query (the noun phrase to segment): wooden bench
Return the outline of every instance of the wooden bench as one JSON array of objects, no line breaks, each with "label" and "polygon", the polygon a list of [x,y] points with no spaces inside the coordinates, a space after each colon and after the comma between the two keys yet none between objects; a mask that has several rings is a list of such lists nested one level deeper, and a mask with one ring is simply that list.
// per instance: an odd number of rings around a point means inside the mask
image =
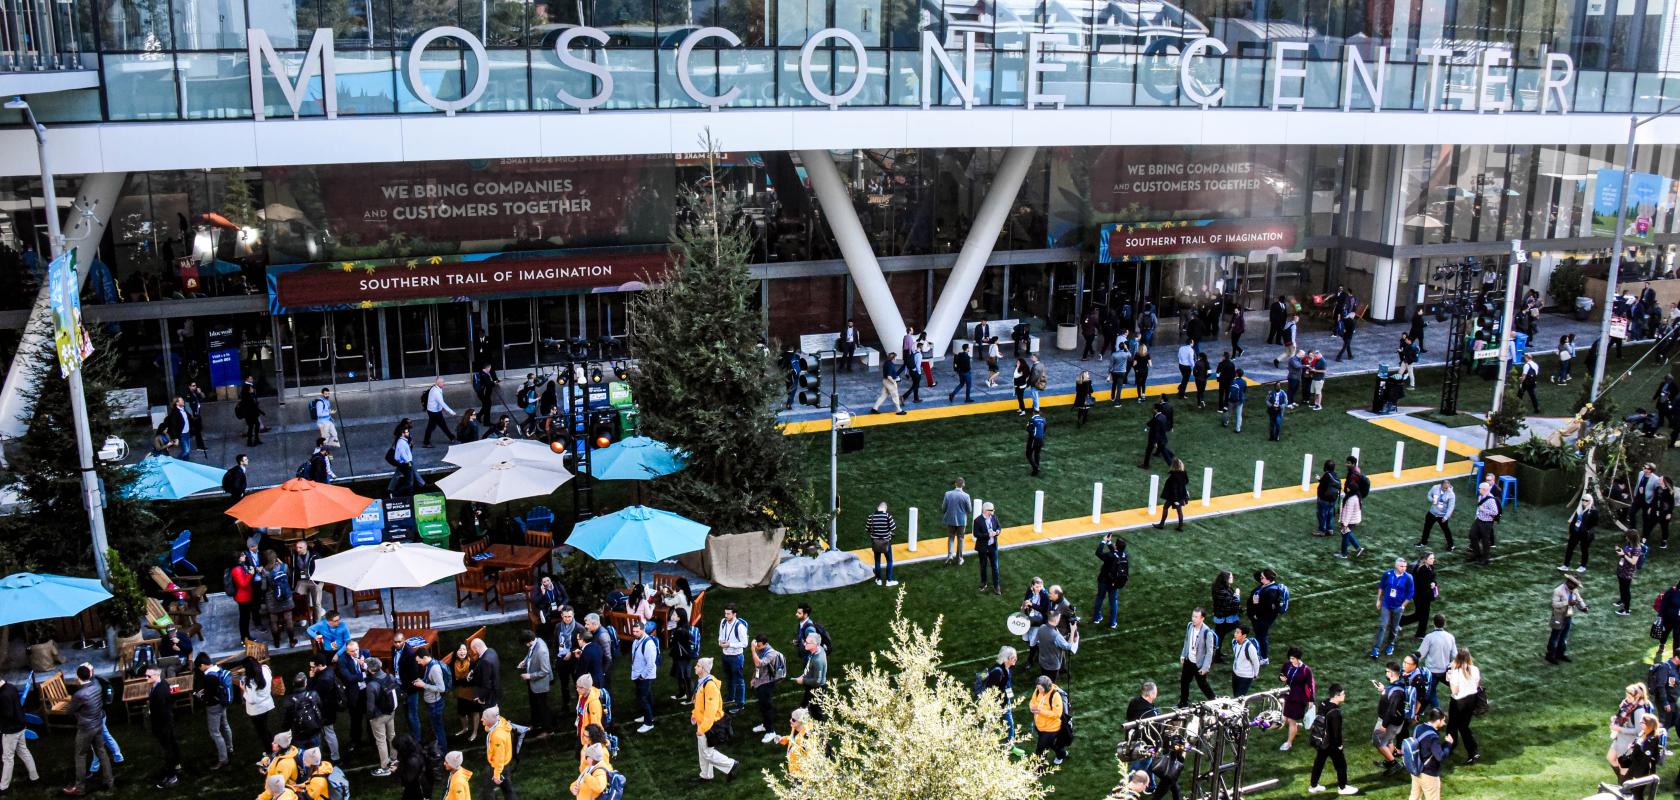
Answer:
[{"label": "wooden bench", "polygon": [[[832,359],[840,357],[835,348],[840,332],[804,334],[799,337],[799,352],[816,356],[820,359]],[[880,366],[881,354],[879,350],[859,344],[856,348],[855,357],[861,360],[867,367],[876,367]]]},{"label": "wooden bench", "polygon": [[[71,694],[61,674],[56,672],[45,678],[35,677],[35,684],[41,704],[42,716],[48,727],[74,728],[76,724],[70,709],[72,702]],[[55,720],[63,723],[55,725]]]}]

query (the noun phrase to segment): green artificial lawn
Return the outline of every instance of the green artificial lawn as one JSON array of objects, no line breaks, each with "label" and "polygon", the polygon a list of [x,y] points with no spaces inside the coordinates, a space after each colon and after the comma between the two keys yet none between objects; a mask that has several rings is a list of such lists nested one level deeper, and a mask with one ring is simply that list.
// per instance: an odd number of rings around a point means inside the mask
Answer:
[{"label": "green artificial lawn", "polygon": [[[1411,556],[1425,501],[1421,486],[1374,493],[1360,535],[1371,554],[1353,563],[1332,558],[1335,540],[1310,538],[1314,508],[1306,504],[1191,522],[1184,533],[1141,531],[1131,533],[1132,583],[1123,591],[1120,631],[1089,630],[1067,685],[1078,713],[1079,737],[1068,762],[1049,779],[1060,797],[1098,798],[1119,779],[1113,753],[1126,703],[1144,679],[1160,682],[1165,704],[1177,699],[1176,657],[1190,608],[1208,603],[1210,579],[1223,568],[1244,576],[1266,565],[1278,570],[1295,595],[1292,611],[1273,631],[1274,665],[1289,643],[1303,646],[1323,691],[1334,681],[1349,685],[1347,744],[1353,782],[1374,797],[1405,798],[1404,780],[1378,778],[1368,741],[1380,668],[1365,657],[1375,625],[1374,596],[1377,577],[1395,555]],[[1492,566],[1469,567],[1457,553],[1441,556],[1442,599],[1435,606],[1483,669],[1494,711],[1476,722],[1485,763],[1446,772],[1447,795],[1483,798],[1581,797],[1607,778],[1605,725],[1627,683],[1642,678],[1651,649],[1648,611],[1621,618],[1610,613],[1616,587],[1607,570],[1613,535],[1601,533],[1584,591],[1593,608],[1575,627],[1568,666],[1543,663],[1548,594],[1557,581],[1563,509],[1524,505],[1507,512]],[[1141,410],[1097,408],[1085,430],[1074,429],[1069,408],[1052,409],[1044,478],[1029,479],[1020,457],[1021,425],[1012,413],[871,428],[867,448],[842,460],[843,545],[856,545],[862,509],[880,499],[922,506],[927,523],[951,475],[963,474],[976,495],[1000,502],[1006,523],[1027,522],[1033,489],[1045,489],[1048,519],[1089,513],[1091,480],[1103,480],[1108,509],[1141,505],[1148,485],[1135,465],[1141,452]],[[1004,552],[1005,597],[975,595],[976,566],[913,565],[900,568],[907,615],[925,625],[943,615],[947,667],[965,684],[1004,644],[1020,644],[1003,626],[1031,575],[1064,585],[1082,616],[1091,610],[1094,539],[1083,539]],[[1360,445],[1376,470],[1389,468],[1395,436],[1338,410],[1366,399],[1368,377],[1330,383],[1325,411],[1292,414],[1283,444],[1265,443],[1264,419],[1252,414],[1242,437],[1220,429],[1214,412],[1181,408],[1173,443],[1196,473],[1204,463],[1216,466],[1216,493],[1248,489],[1252,459],[1267,458],[1269,486],[1298,481],[1302,451],[1337,457]],[[613,678],[624,750],[615,761],[635,798],[707,798],[762,794],[758,770],[780,768],[783,752],[747,736],[723,749],[747,769],[735,786],[689,786],[696,762],[686,709],[668,700],[675,683],[662,673],[657,686],[659,725],[645,737],[632,733],[633,692],[622,662]],[[793,606],[808,600],[836,642],[834,676],[882,645],[895,592],[866,584],[802,597],[719,589],[706,605],[711,629],[724,602],[738,603],[746,620],[784,649],[794,633]],[[248,797],[260,792],[251,727],[235,710],[236,770],[205,773],[212,759],[200,712],[178,720],[188,779],[168,796]],[[562,733],[528,743],[516,781],[526,797],[565,797],[576,767],[576,740]],[[1292,753],[1277,752],[1279,733],[1254,736],[1245,780],[1282,779],[1265,797],[1303,795],[1312,754],[1302,737]],[[111,721],[127,757],[114,798],[150,798],[156,750],[143,724]],[[224,500],[181,505],[178,512],[199,525],[192,556],[215,581],[235,545],[219,515]],[[42,785],[14,785],[14,797],[45,797],[71,777],[70,735],[54,730],[32,746],[46,777]],[[502,655],[507,715],[528,722],[526,699],[515,673],[517,624],[494,627],[489,639]],[[1634,607],[1645,609],[1654,593],[1680,575],[1669,551],[1653,550],[1651,563],[1634,582]],[[348,765],[356,798],[396,798],[395,780],[371,777],[369,744]],[[1643,370],[1616,391],[1626,410],[1653,390],[1655,370]],[[1542,407],[1564,412],[1584,378],[1569,387],[1540,386]],[[1484,410],[1493,385],[1473,376],[1464,382],[1463,408]],[[1433,405],[1439,370],[1425,370],[1407,404]],[[1407,464],[1430,463],[1434,447],[1408,442]],[[484,775],[482,744],[466,748],[469,767]],[[823,436],[809,436],[813,466],[824,465]],[[1462,549],[1469,518],[1463,502],[1454,522]],[[302,668],[300,656],[276,658],[280,675]],[[783,718],[799,694],[787,687],[778,695]],[[564,490],[547,503],[563,515],[570,496]],[[1216,671],[1215,688],[1229,690],[1229,673]],[[748,708],[739,731],[756,724],[756,709]],[[1029,685],[1022,669],[1017,693]],[[446,647],[462,632],[445,633]]]}]

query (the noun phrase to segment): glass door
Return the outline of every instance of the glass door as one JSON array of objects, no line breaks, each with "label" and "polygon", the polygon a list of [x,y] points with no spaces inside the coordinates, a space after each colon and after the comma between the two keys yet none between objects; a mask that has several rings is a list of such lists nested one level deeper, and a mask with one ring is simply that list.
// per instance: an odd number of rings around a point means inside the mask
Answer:
[{"label": "glass door", "polygon": [[286,316],[282,331],[285,336],[290,339],[293,372],[299,388],[331,383],[332,336],[330,328],[331,324],[328,314],[315,312],[306,312]]},{"label": "glass door", "polygon": [[427,306],[433,315],[439,375],[464,374],[471,372],[471,350],[475,337],[476,324],[472,303],[453,303]]},{"label": "glass door", "polygon": [[364,318],[369,312],[361,310],[332,311],[328,318],[328,334],[333,345],[332,356],[332,369],[338,383],[366,382],[373,379],[370,370],[367,341],[368,330]]},{"label": "glass door", "polygon": [[401,352],[402,377],[410,384],[419,384],[428,381],[439,374],[435,357],[434,338],[434,324],[431,306],[402,306],[395,309]]},{"label": "glass door", "polygon": [[559,362],[568,349],[573,338],[579,335],[577,306],[579,298],[575,295],[556,295],[536,298],[536,329],[539,347],[539,363],[552,365]]},{"label": "glass door", "polygon": [[494,301],[491,307],[491,329],[495,332],[491,340],[500,345],[500,355],[496,366],[498,370],[527,370],[537,364],[537,331],[535,311],[536,298],[519,298],[508,300]]}]

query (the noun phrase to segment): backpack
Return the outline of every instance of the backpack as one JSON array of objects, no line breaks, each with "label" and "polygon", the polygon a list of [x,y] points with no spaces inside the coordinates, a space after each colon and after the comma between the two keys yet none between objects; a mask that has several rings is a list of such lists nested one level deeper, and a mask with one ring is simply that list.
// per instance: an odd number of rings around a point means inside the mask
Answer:
[{"label": "backpack", "polygon": [[[395,449],[393,444],[384,455],[384,459],[387,464],[393,467],[401,467],[395,456]],[[308,465],[307,462],[302,469],[307,469]]]},{"label": "backpack", "polygon": [[[597,796],[597,800],[624,800],[625,779],[623,774],[609,769],[606,773],[607,787]],[[596,771],[605,768],[596,766]]]},{"label": "backpack", "polygon": [[833,643],[831,637],[825,627],[820,623],[812,619],[812,629],[819,635],[825,654],[832,654]]},{"label": "backpack", "polygon": [[1000,668],[995,666],[989,669],[980,671],[975,674],[971,686],[972,693],[977,698],[983,696],[988,689],[992,688],[988,683],[988,679],[993,672]]},{"label": "backpack", "polygon": [[1057,735],[1057,744],[1064,747],[1071,743],[1074,738],[1073,715],[1071,707],[1071,702],[1065,690],[1058,687],[1056,692],[1060,697],[1063,707],[1060,719],[1060,729]]},{"label": "backpack", "polygon": [[1321,751],[1328,748],[1328,733],[1327,710],[1319,710],[1309,730],[1309,744],[1313,749]]},{"label": "backpack", "polygon": [[520,725],[509,720],[505,720],[509,726],[510,730],[510,737],[515,759],[521,754],[522,747],[527,735],[531,729],[527,726]]},{"label": "backpack", "polygon": [[323,729],[323,722],[320,697],[314,691],[305,690],[292,697],[292,726],[294,730],[308,734],[317,733]]},{"label": "backpack", "polygon": [[1385,689],[1379,701],[1378,712],[1379,720],[1386,726],[1393,726],[1405,723],[1405,700],[1403,687],[1397,686],[1390,686]]},{"label": "backpack", "polygon": [[1123,550],[1118,552],[1118,558],[1114,565],[1114,578],[1113,585],[1115,589],[1119,589],[1124,588],[1129,581],[1129,553]]},{"label": "backpack", "polygon": [[229,671],[222,669],[217,672],[217,684],[220,688],[220,694],[216,705],[226,706],[232,703],[233,696],[233,689],[232,676]]},{"label": "backpack", "polygon": [[374,706],[382,715],[394,713],[397,707],[396,692],[395,687],[388,681],[382,680],[375,683],[373,688],[376,690]]},{"label": "backpack", "polygon": [[301,463],[295,471],[294,477],[307,479],[310,476],[314,462],[314,458],[312,458]]},{"label": "backpack", "polygon": [[419,400],[419,406],[421,411],[429,411],[429,397],[431,390],[431,386],[422,391]]},{"label": "backpack", "polygon": [[613,724],[613,711],[612,698],[607,688],[603,687],[598,687],[602,711],[602,723],[603,727]]},{"label": "backpack", "polygon": [[787,672],[787,666],[785,656],[777,652],[778,659],[775,663],[773,674],[773,680],[779,681],[786,678]]},{"label": "backpack", "polygon": [[1429,728],[1423,733],[1406,738],[1401,745],[1401,761],[1409,775],[1416,776],[1423,774],[1424,765],[1423,760],[1422,739],[1426,736],[1438,736],[1433,727],[1423,726]]},{"label": "backpack", "polygon": [[446,692],[453,689],[453,671],[437,659],[433,659],[430,666],[434,666],[442,673],[442,680],[438,682],[445,687]]},{"label": "backpack", "polygon": [[350,800],[350,785],[343,769],[334,765],[333,771],[327,776],[328,800]]},{"label": "backpack", "polygon": [[425,769],[434,785],[441,785],[448,779],[448,773],[444,761],[445,754],[442,747],[433,739],[423,745],[420,752]]},{"label": "backpack", "polygon": [[1365,499],[1369,494],[1371,487],[1369,479],[1362,471],[1358,475],[1358,482],[1355,488],[1358,495],[1361,500]]}]

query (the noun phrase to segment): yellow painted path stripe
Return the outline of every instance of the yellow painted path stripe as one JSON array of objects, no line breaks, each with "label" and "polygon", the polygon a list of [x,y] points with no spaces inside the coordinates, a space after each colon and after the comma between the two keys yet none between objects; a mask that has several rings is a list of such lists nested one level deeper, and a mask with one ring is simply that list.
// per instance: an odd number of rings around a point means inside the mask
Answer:
[{"label": "yellow painted path stripe", "polygon": [[[885,405],[881,414],[870,413],[865,406],[852,416],[852,426],[857,428],[952,418],[983,414],[1016,411],[1018,406],[1012,396],[1007,399],[924,408],[915,408],[913,403],[905,402],[906,412],[903,416],[892,413],[890,405]],[[784,434],[790,435],[829,431],[829,418],[823,418],[788,422],[783,425]],[[1068,393],[1053,395],[1040,395],[1040,408],[1071,406],[1075,395]],[[1176,394],[1177,384],[1166,383],[1147,386],[1145,397]],[[1100,390],[1093,393],[1095,402],[1109,402],[1112,398],[1110,390]],[[1139,394],[1135,388],[1121,390],[1121,400],[1136,400]],[[1255,385],[1254,380],[1244,378],[1251,385]]]},{"label": "yellow painted path stripe", "polygon": [[[1373,424],[1390,431],[1432,445],[1438,445],[1440,435],[1405,421],[1408,417],[1397,417],[1389,416],[1367,420]],[[1447,450],[1455,455],[1473,458],[1480,454],[1481,448],[1447,437]]]}]

